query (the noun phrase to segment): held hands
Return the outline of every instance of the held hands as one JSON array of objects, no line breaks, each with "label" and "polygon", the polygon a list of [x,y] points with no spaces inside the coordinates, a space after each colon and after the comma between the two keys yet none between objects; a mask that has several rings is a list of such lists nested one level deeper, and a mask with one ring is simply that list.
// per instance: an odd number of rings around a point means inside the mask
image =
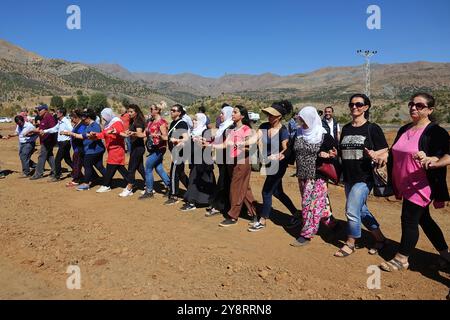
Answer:
[{"label": "held hands", "polygon": [[95,132],[90,132],[87,136],[89,140],[96,140],[97,138],[97,136]]},{"label": "held hands", "polygon": [[319,157],[321,158],[330,159],[336,158],[338,153],[337,149],[333,147],[333,149],[332,149],[327,152],[323,152],[323,151],[319,153]]},{"label": "held hands", "polygon": [[425,152],[421,151],[417,153],[412,157],[416,160],[419,161],[423,168],[427,170],[432,168],[436,168],[436,164],[439,160],[439,158],[435,157],[430,157],[426,156]]},{"label": "held hands", "polygon": [[389,152],[384,152],[384,151],[380,153],[380,151],[368,150],[370,149],[365,148],[365,151],[367,155],[371,158],[373,162],[377,164],[378,167],[382,167],[387,164]]}]

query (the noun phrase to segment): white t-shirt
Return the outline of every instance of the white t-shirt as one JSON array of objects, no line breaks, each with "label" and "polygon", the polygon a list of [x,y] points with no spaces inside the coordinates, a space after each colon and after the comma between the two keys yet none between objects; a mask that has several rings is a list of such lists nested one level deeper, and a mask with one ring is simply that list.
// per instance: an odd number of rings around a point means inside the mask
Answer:
[{"label": "white t-shirt", "polygon": [[[336,139],[338,137],[334,137],[334,119],[332,117],[330,121],[329,122],[326,118],[325,120],[327,123],[330,129],[330,135],[334,138]],[[338,122],[337,124],[337,132],[338,134],[342,131],[341,130]]]},{"label": "white t-shirt", "polygon": [[22,143],[35,142],[38,136],[37,134],[29,137],[25,135],[34,129],[35,131],[35,127],[29,122],[25,122],[23,127],[20,128],[18,125],[16,128],[16,133],[18,134],[19,138],[19,142]]}]

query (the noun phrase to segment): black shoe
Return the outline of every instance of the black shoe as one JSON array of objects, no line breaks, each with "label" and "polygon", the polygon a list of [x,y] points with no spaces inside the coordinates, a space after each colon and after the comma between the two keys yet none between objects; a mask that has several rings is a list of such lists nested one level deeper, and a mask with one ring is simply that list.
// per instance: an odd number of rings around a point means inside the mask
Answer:
[{"label": "black shoe", "polygon": [[192,211],[197,209],[195,205],[196,204],[189,203],[187,203],[183,205],[180,209],[181,211],[185,212]]},{"label": "black shoe", "polygon": [[138,200],[153,199],[154,197],[154,193],[152,192],[146,192],[138,198]]},{"label": "black shoe", "polygon": [[221,227],[229,227],[237,224],[237,220],[233,219],[227,219],[225,220],[218,225]]},{"label": "black shoe", "polygon": [[169,206],[174,205],[180,202],[179,201],[177,198],[176,198],[172,196],[169,196],[169,199],[163,204]]},{"label": "black shoe", "polygon": [[38,175],[34,175],[29,179],[32,180],[36,180],[43,179],[43,175],[37,176]]},{"label": "black shoe", "polygon": [[59,182],[61,179],[61,177],[50,177],[52,178],[48,181],[52,183],[55,182]]},{"label": "black shoe", "polygon": [[170,191],[168,188],[163,195],[164,198],[169,198],[170,196]]}]

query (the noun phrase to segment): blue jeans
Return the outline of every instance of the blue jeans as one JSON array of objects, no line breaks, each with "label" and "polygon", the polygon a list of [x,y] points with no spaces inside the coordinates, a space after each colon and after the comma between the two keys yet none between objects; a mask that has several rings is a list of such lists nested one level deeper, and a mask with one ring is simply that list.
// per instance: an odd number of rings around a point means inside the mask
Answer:
[{"label": "blue jeans", "polygon": [[361,238],[361,223],[370,231],[373,231],[379,229],[379,225],[375,218],[369,210],[366,203],[369,193],[373,187],[372,183],[367,183],[362,182],[358,183],[352,184],[345,183],[345,192],[347,200],[346,205],[346,214],[348,222],[347,236],[356,239]]},{"label": "blue jeans", "polygon": [[260,216],[263,218],[268,219],[272,210],[272,197],[274,196],[289,210],[291,214],[295,214],[297,210],[289,197],[285,193],[283,189],[282,183],[282,179],[285,173],[287,168],[287,164],[280,163],[280,166],[276,174],[267,176],[262,191],[263,204]]},{"label": "blue jeans", "polygon": [[153,170],[156,169],[156,171],[161,178],[166,187],[169,188],[170,184],[170,179],[168,175],[165,171],[162,164],[163,160],[163,153],[156,151],[149,155],[146,161],[145,169],[146,183],[146,188],[148,193],[153,190],[154,183]]}]

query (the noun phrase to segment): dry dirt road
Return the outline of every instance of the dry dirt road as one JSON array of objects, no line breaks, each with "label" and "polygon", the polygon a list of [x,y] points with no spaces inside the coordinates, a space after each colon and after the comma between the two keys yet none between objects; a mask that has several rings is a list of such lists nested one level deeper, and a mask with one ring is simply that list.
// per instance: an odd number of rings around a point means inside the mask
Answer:
[{"label": "dry dirt road", "polygon": [[[145,202],[137,201],[137,195],[126,199],[119,198],[120,187],[107,194],[96,194],[94,190],[82,193],[67,189],[64,182],[48,183],[46,179],[35,182],[19,179],[20,164],[17,154],[17,140],[0,141],[0,169],[15,171],[0,183],[0,299],[400,299],[445,299],[450,285],[449,270],[439,266],[438,256],[423,233],[412,259],[410,271],[394,274],[381,273],[381,290],[367,289],[368,266],[377,265],[384,259],[391,258],[400,239],[400,202],[370,197],[369,206],[379,221],[385,234],[392,240],[392,246],[380,256],[370,256],[364,247],[346,259],[333,258],[333,254],[344,235],[332,240],[325,231],[315,238],[308,247],[296,248],[288,246],[300,230],[289,231],[282,227],[289,219],[285,209],[278,201],[274,202],[275,213],[266,230],[258,233],[247,233],[247,221],[242,218],[237,226],[226,229],[219,228],[220,216],[205,218],[203,209],[183,214],[177,207],[165,207],[161,196]],[[331,186],[330,191],[335,217],[344,221],[344,193],[341,187]],[[67,290],[66,281],[69,276],[66,272],[69,265],[78,265],[81,272],[81,290]],[[450,242],[450,207],[440,210],[432,213]],[[300,205],[297,183],[290,170],[284,180],[284,186],[296,205]],[[261,201],[260,193],[264,178],[255,173],[252,177],[252,187],[257,200]],[[5,134],[14,127],[2,124],[0,133]],[[363,244],[371,241],[365,232]]]}]

